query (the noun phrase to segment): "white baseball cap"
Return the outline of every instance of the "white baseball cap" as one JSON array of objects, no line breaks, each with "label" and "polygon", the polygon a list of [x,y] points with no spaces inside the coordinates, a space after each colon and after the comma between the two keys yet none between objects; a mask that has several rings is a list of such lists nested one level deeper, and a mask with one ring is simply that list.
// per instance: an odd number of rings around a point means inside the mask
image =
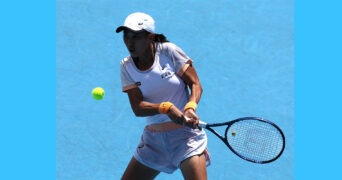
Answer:
[{"label": "white baseball cap", "polygon": [[119,26],[116,30],[117,33],[121,32],[122,30],[129,29],[134,31],[138,31],[145,30],[149,32],[154,33],[155,31],[155,22],[153,18],[149,15],[141,12],[136,12],[127,16],[127,18],[126,18],[123,26]]}]

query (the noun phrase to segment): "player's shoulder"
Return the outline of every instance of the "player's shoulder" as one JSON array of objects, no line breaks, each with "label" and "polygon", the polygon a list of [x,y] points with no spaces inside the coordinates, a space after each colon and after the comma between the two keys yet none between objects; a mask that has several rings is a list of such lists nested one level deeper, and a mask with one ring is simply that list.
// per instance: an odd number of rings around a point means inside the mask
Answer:
[{"label": "player's shoulder", "polygon": [[158,46],[162,47],[164,49],[172,49],[178,46],[175,46],[177,45],[171,42],[165,42],[163,43],[158,43]]},{"label": "player's shoulder", "polygon": [[121,66],[123,66],[131,63],[131,59],[133,59],[129,56],[128,56],[124,58],[123,58],[120,63]]},{"label": "player's shoulder", "polygon": [[157,46],[157,51],[159,51],[163,53],[168,53],[168,55],[171,51],[172,52],[177,49],[177,45],[171,42],[166,42],[162,43],[157,43],[156,48]]}]

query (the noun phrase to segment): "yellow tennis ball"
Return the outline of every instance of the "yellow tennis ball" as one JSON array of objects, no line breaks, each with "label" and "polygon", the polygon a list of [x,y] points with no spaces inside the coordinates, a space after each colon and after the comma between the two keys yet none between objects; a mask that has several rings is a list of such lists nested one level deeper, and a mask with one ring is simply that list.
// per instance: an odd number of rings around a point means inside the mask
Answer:
[{"label": "yellow tennis ball", "polygon": [[235,136],[236,134],[236,132],[234,130],[232,133],[232,136]]},{"label": "yellow tennis ball", "polygon": [[104,89],[100,87],[97,87],[92,90],[92,95],[94,99],[99,100],[103,99],[103,98],[105,94],[105,93]]}]

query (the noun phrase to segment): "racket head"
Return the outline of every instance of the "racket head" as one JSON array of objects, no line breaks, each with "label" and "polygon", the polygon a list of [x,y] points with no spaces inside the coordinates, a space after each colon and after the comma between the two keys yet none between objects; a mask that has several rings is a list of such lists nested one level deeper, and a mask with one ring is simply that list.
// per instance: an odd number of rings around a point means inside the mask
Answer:
[{"label": "racket head", "polygon": [[227,141],[227,145],[232,151],[234,153],[243,159],[251,162],[258,163],[262,164],[271,162],[279,158],[283,152],[285,147],[285,137],[281,129],[275,124],[270,121],[266,120],[262,118],[254,117],[244,117],[231,121],[226,129],[225,134],[225,138]]}]

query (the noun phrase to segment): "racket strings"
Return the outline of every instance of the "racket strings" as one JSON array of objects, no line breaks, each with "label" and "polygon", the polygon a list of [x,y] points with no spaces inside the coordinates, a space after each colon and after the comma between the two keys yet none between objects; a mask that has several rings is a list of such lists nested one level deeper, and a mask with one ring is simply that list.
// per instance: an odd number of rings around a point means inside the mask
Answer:
[{"label": "racket strings", "polygon": [[284,143],[282,135],[277,128],[276,128],[271,124],[265,122],[254,120],[250,120],[246,121],[240,121],[233,124],[228,130],[226,136],[228,140],[229,144],[236,153],[243,157],[253,161],[260,162],[267,161],[271,160],[279,155],[283,149]]}]

